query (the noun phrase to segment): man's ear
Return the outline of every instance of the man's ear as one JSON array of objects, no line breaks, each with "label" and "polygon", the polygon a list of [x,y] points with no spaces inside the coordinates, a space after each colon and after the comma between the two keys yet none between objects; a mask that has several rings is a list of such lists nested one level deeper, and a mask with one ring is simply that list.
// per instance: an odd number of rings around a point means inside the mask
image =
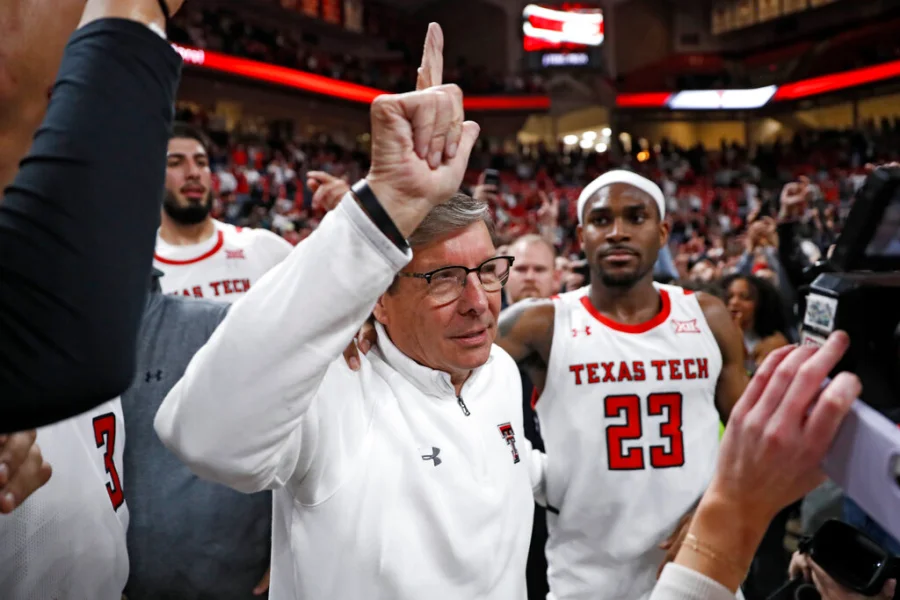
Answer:
[{"label": "man's ear", "polygon": [[660,241],[660,248],[664,247],[668,243],[670,230],[670,226],[667,220],[663,219],[660,223],[659,229]]},{"label": "man's ear", "polygon": [[389,291],[380,296],[373,310],[373,315],[378,322],[385,326],[389,325],[388,311],[386,310],[385,301],[391,301],[387,298]]}]

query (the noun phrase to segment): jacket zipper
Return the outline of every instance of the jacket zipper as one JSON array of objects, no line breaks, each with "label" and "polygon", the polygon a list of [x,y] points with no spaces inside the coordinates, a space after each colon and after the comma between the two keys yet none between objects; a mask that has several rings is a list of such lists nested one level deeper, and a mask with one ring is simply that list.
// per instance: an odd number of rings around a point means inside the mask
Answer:
[{"label": "jacket zipper", "polygon": [[464,416],[468,417],[471,414],[464,401],[461,395],[457,396],[458,403],[464,415]]}]

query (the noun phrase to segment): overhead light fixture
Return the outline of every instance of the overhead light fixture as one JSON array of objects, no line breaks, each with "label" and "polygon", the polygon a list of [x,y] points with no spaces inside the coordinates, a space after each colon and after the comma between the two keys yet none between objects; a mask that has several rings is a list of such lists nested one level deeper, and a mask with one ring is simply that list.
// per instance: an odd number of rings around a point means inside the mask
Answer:
[{"label": "overhead light fixture", "polygon": [[592,141],[596,139],[598,134],[594,131],[587,131],[582,134],[583,139]]},{"label": "overhead light fixture", "polygon": [[602,136],[607,137],[607,138],[611,136],[611,129],[608,127],[604,127],[601,131]]},{"label": "overhead light fixture", "polygon": [[577,135],[573,135],[569,134],[571,135],[566,135],[563,140],[566,145],[573,145],[577,143],[579,139]]},{"label": "overhead light fixture", "polygon": [[584,149],[590,149],[593,145],[593,144],[592,140],[583,139],[580,143],[580,147]]},{"label": "overhead light fixture", "polygon": [[606,152],[608,148],[606,143],[598,143],[595,147],[596,152],[601,153],[602,153]]},{"label": "overhead light fixture", "polygon": [[645,151],[642,151],[637,154],[637,160],[640,162],[645,162],[650,159],[648,158],[650,157],[649,152]]}]

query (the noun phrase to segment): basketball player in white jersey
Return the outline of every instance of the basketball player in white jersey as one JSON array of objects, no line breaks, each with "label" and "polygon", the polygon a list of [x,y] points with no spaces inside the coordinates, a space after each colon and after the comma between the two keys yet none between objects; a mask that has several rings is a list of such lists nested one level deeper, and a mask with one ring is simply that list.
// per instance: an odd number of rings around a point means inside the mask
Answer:
[{"label": "basketball player in white jersey", "polygon": [[126,537],[129,515],[124,493],[123,462],[125,431],[121,403],[118,398],[75,417],[38,429],[38,438],[44,458],[53,466],[53,477],[12,513],[0,517],[0,596],[5,600],[89,599],[94,600],[119,600],[128,578],[129,568]]},{"label": "basketball player in white jersey", "polygon": [[268,230],[240,228],[213,219],[210,214],[213,200],[212,177],[208,154],[202,134],[185,124],[176,123],[169,144],[167,159],[166,191],[153,265],[165,274],[161,281],[163,292],[232,303],[241,297],[267,272],[285,258],[292,248],[288,242]]},{"label": "basketball player in white jersey", "polygon": [[573,292],[552,301],[520,302],[501,315],[499,344],[534,375],[534,381],[547,381],[536,406],[546,450],[545,484],[549,537],[546,549],[550,595],[555,600],[641,600],[649,596],[665,553],[661,547],[689,513],[709,483],[716,461],[720,417],[724,421],[747,384],[741,337],[721,300],[653,282],[653,266],[668,234],[662,191],[649,180],[627,171],[611,171],[587,186],[579,200],[579,236],[591,268],[591,284],[586,293]]}]

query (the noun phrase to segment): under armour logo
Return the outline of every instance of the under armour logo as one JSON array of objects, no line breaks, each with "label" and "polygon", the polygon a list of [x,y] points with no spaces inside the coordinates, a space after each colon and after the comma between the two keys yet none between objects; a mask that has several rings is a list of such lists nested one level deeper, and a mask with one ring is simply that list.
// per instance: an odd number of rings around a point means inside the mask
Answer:
[{"label": "under armour logo", "polygon": [[157,370],[154,375],[150,370],[145,375],[145,382],[150,383],[154,379],[157,381],[161,381],[162,375],[162,370]]},{"label": "under armour logo", "polygon": [[436,447],[432,447],[432,454],[428,455],[422,455],[422,460],[425,461],[429,461],[429,460],[433,461],[435,467],[441,464],[443,460],[439,459],[440,449]]},{"label": "under armour logo", "polygon": [[702,333],[697,323],[697,319],[693,319],[685,321],[679,321],[673,319],[672,322],[675,333]]},{"label": "under armour logo", "polygon": [[231,250],[225,250],[226,255],[226,259],[245,259],[244,251],[243,249]]},{"label": "under armour logo", "polygon": [[582,333],[587,336],[591,336],[591,330],[590,326],[587,326],[582,329],[573,328],[572,331],[572,337],[578,337],[579,334]]}]

